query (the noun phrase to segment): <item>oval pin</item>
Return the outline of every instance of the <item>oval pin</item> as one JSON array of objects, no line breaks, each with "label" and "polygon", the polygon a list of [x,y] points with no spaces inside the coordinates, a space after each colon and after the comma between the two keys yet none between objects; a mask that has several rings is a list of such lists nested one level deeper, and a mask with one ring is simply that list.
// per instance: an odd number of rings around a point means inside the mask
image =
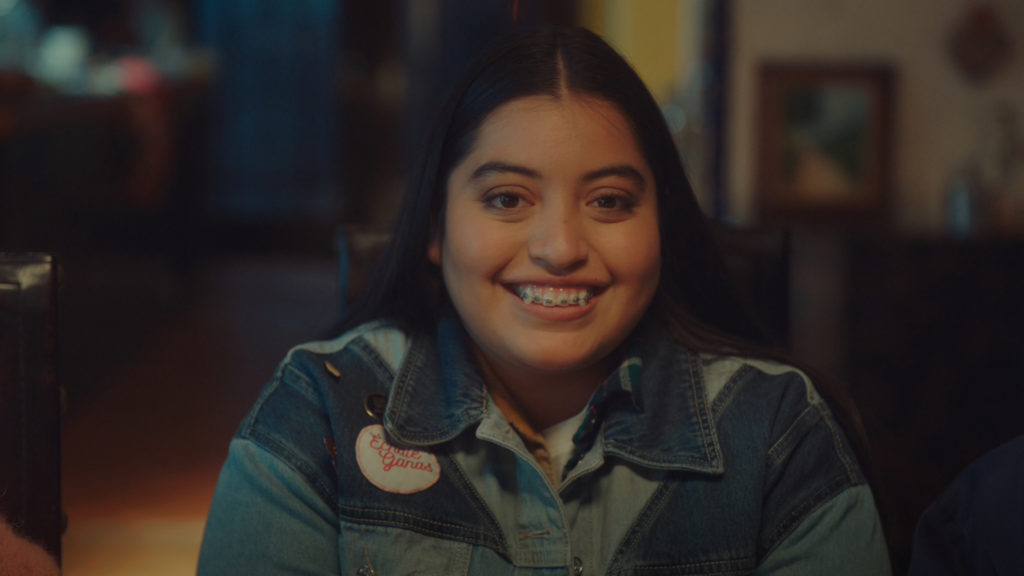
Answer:
[{"label": "oval pin", "polygon": [[437,458],[429,452],[408,448],[402,448],[391,445],[387,440],[383,426],[374,423],[362,429],[356,441],[356,458],[361,471],[365,478],[378,488],[389,493],[402,494],[412,494],[428,489],[436,483],[440,476],[440,467]]}]

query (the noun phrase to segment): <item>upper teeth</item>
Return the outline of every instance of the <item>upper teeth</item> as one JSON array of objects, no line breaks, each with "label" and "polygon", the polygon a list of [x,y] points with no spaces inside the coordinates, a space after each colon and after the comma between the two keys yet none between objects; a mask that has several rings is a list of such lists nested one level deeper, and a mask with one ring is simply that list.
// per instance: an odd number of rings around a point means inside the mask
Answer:
[{"label": "upper teeth", "polygon": [[586,304],[592,296],[591,290],[587,289],[545,287],[533,285],[523,285],[516,288],[517,294],[524,302],[538,304],[548,307],[582,306]]}]

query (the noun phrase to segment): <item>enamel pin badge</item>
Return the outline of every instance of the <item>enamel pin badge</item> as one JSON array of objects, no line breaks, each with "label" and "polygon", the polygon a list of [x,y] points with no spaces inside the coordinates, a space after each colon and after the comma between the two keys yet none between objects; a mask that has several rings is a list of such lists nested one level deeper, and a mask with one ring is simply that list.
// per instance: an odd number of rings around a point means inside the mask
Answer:
[{"label": "enamel pin badge", "polygon": [[392,446],[386,440],[383,425],[373,424],[362,429],[356,441],[356,456],[362,474],[376,487],[386,492],[400,494],[412,494],[428,489],[437,482],[440,476],[440,467],[437,458],[432,454],[418,450]]}]

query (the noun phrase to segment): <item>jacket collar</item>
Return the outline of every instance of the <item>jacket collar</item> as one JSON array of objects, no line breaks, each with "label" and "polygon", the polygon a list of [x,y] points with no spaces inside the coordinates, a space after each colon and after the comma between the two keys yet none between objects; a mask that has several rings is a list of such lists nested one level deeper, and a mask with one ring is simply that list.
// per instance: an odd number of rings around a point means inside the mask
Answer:
[{"label": "jacket collar", "polygon": [[[622,361],[591,399],[592,408],[605,414],[603,432],[605,453],[648,468],[718,474],[725,472],[720,446],[708,407],[699,356],[681,347],[661,328],[650,327],[638,329],[623,348]],[[398,442],[415,446],[433,445],[453,439],[468,427],[482,420],[487,410],[488,394],[472,354],[467,335],[459,320],[449,319],[441,322],[435,337],[413,337],[407,356],[393,383],[383,423]]]}]

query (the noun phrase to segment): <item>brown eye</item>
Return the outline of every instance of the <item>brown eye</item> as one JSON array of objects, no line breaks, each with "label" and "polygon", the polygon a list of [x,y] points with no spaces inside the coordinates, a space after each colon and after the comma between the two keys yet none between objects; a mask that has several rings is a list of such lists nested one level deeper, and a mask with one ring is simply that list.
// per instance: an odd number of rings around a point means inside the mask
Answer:
[{"label": "brown eye", "polygon": [[636,203],[629,197],[617,194],[606,194],[594,199],[591,203],[592,206],[603,211],[624,212],[631,212]]},{"label": "brown eye", "polygon": [[520,196],[509,193],[497,193],[487,198],[486,201],[487,205],[493,208],[504,209],[512,209],[517,208],[521,202]]}]

